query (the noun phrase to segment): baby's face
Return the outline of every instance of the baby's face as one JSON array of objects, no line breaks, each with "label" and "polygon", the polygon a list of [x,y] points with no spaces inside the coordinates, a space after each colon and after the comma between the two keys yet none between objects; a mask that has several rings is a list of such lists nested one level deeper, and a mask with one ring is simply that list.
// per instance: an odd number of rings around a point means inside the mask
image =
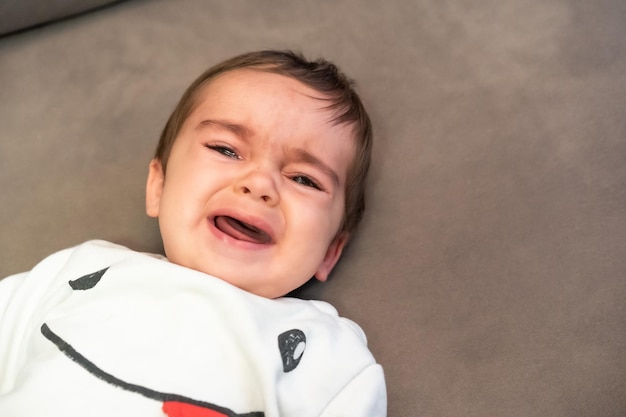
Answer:
[{"label": "baby's face", "polygon": [[291,78],[249,69],[239,69],[219,75],[206,86],[195,109],[185,122],[172,148],[164,177],[159,161],[152,161],[147,184],[147,213],[158,218],[166,255],[172,262],[216,276],[244,290],[269,298],[279,297],[300,286],[313,276],[325,280],[341,254],[347,236],[338,233],[343,218],[347,170],[355,154],[354,141],[350,127],[331,123],[333,112],[323,108],[329,104],[320,93]]}]

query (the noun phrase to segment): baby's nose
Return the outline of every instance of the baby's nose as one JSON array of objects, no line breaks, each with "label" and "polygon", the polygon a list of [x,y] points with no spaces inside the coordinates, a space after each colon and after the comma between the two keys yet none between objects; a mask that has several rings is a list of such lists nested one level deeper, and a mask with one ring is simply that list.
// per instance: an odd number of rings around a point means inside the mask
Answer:
[{"label": "baby's nose", "polygon": [[258,199],[269,205],[276,205],[280,200],[280,195],[277,186],[277,181],[272,172],[267,169],[254,169],[244,175],[237,181],[236,188],[237,192],[248,195],[254,199]]}]

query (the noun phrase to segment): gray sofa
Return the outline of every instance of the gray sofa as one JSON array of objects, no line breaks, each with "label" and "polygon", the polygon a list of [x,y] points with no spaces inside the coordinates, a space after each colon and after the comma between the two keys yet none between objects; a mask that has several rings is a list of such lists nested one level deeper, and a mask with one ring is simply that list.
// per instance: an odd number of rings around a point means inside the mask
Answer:
[{"label": "gray sofa", "polygon": [[[25,270],[53,251],[95,238],[111,240],[141,251],[161,251],[156,222],[144,215],[143,189],[147,167],[163,124],[185,87],[206,67],[236,53],[265,48],[288,48],[333,59],[359,82],[359,89],[373,119],[377,141],[365,222],[328,283],[306,285],[297,295],[328,300],[366,329],[371,349],[386,370],[390,416],[476,417],[529,416],[621,417],[626,413],[626,3],[621,0],[586,2],[577,0],[431,1],[287,1],[133,0],[100,7],[109,2],[43,1],[5,2],[0,6],[0,173],[0,277]],[[44,23],[70,15],[76,16],[49,24]]]}]

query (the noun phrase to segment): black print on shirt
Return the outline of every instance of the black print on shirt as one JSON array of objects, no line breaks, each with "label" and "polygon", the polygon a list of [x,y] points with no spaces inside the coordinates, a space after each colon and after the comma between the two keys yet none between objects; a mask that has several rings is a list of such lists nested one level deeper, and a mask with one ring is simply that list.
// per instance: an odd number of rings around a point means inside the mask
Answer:
[{"label": "black print on shirt", "polygon": [[176,394],[161,392],[139,385],[127,382],[120,379],[111,374],[104,371],[77,351],[68,343],[52,331],[46,323],[41,326],[41,333],[69,358],[85,369],[94,376],[108,383],[128,391],[136,393],[153,400],[159,401],[163,403],[163,411],[169,416],[200,416],[223,417],[264,417],[264,412],[255,412],[239,414],[225,407]]},{"label": "black print on shirt", "polygon": [[[151,389],[145,386],[125,381],[102,369],[79,352],[71,345],[53,331],[45,322],[40,329],[43,336],[51,342],[70,359],[95,377],[117,387],[140,395],[149,399],[161,402],[163,412],[169,417],[203,417],[207,416],[216,417],[264,417],[264,412],[260,411],[240,414],[223,406],[173,393],[162,392]],[[108,267],[68,282],[72,290],[88,290],[95,287],[109,268]]]},{"label": "black print on shirt", "polygon": [[278,344],[283,364],[283,370],[285,373],[290,372],[298,366],[303,355],[306,344],[306,336],[300,329],[293,329],[282,333],[278,337]]},{"label": "black print on shirt", "polygon": [[105,268],[90,274],[88,274],[74,280],[69,281],[69,284],[73,290],[87,290],[95,287],[102,277],[110,267]]}]

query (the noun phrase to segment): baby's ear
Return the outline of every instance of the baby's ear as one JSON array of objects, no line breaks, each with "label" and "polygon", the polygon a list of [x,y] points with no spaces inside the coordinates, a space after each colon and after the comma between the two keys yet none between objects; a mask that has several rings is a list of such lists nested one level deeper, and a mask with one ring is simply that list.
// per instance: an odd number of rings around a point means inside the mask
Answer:
[{"label": "baby's ear", "polygon": [[320,281],[326,281],[330,273],[338,261],[345,246],[349,238],[349,234],[346,232],[340,232],[335,238],[328,247],[325,257],[315,273],[315,277]]},{"label": "baby's ear", "polygon": [[149,171],[146,186],[146,212],[148,216],[156,218],[159,214],[160,201],[164,183],[164,176],[161,161],[157,159],[153,159],[149,165]]}]

